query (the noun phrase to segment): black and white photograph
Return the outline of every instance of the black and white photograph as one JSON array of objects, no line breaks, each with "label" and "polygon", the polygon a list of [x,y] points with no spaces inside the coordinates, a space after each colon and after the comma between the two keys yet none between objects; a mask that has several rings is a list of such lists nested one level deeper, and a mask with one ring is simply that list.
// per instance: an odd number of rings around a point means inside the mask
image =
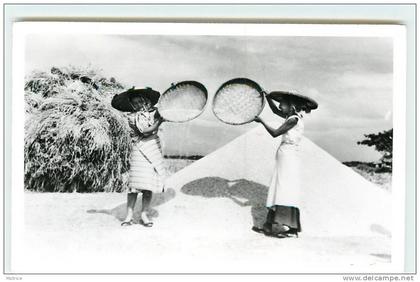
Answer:
[{"label": "black and white photograph", "polygon": [[405,95],[405,27],[396,25],[256,24],[27,22],[15,24],[13,58],[13,141],[12,164],[22,169],[13,173],[12,203],[17,223],[12,226],[13,238],[11,268],[20,273],[319,273],[403,272],[404,267],[404,176],[405,132],[404,115]]}]

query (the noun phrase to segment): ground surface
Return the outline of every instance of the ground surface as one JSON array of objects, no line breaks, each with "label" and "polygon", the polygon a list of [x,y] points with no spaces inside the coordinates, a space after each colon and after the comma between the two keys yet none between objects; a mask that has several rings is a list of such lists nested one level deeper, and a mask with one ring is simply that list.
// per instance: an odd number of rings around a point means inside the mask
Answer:
[{"label": "ground surface", "polygon": [[[156,225],[149,229],[138,224],[128,227],[121,227],[120,224],[125,215],[125,193],[93,193],[89,194],[69,193],[25,193],[25,258],[23,263],[27,272],[130,272],[138,273],[155,272],[271,272],[277,273],[304,272],[341,272],[386,271],[391,263],[390,238],[385,236],[379,237],[308,236],[304,231],[299,238],[278,239],[265,237],[251,231],[253,221],[263,219],[263,214],[255,216],[249,205],[227,197],[211,197],[188,195],[188,187],[180,191],[169,190],[154,197],[152,214]],[[140,201],[136,207],[138,215]]]},{"label": "ground surface", "polygon": [[386,190],[391,191],[392,189],[392,173],[388,172],[381,173],[377,173],[370,171],[365,170],[360,168],[352,167],[352,169],[361,175],[366,179],[375,184],[381,187]]}]

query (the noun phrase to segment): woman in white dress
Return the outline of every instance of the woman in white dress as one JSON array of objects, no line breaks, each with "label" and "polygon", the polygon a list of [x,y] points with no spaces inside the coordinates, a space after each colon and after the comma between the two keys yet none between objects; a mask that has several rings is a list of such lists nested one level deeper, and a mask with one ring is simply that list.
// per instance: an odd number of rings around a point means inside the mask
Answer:
[{"label": "woman in white dress", "polygon": [[113,107],[129,112],[127,115],[128,123],[131,129],[132,149],[129,162],[130,163],[127,199],[127,215],[121,225],[126,226],[133,224],[134,209],[138,193],[142,193],[142,204],[139,222],[144,226],[149,227],[153,226],[153,222],[149,219],[148,214],[153,193],[158,193],[163,192],[163,180],[165,173],[163,162],[162,150],[159,136],[157,135],[158,129],[164,120],[153,106],[157,103],[160,94],[149,88],[144,89],[131,89],[114,97],[113,102]]},{"label": "woman in white dress", "polygon": [[[304,126],[301,111],[305,111],[308,113],[313,109],[317,108],[316,102],[309,98],[298,94],[277,91],[266,95],[267,101],[273,112],[285,119],[284,123],[278,128],[271,128],[263,119],[256,117],[255,121],[259,122],[263,125],[270,135],[274,137],[282,136],[282,140],[275,156],[275,166],[267,197],[266,206],[268,209],[267,219],[262,228],[253,227],[253,230],[269,236],[286,237],[292,234],[297,235],[301,230],[299,206],[299,197],[301,192],[300,177],[299,173],[303,164],[301,156],[300,142],[303,136]],[[280,103],[278,107],[274,104],[274,99]]]}]

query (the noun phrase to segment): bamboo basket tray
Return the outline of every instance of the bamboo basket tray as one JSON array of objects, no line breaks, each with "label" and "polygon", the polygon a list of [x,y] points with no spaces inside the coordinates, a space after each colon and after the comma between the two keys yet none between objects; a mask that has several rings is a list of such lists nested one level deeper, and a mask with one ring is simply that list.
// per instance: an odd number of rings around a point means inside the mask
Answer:
[{"label": "bamboo basket tray", "polygon": [[255,82],[246,78],[235,78],[222,84],[217,91],[213,99],[212,108],[214,115],[222,122],[233,125],[239,125],[251,122],[262,112],[265,104],[265,100],[262,88]]},{"label": "bamboo basket tray", "polygon": [[158,102],[157,107],[160,114],[165,120],[173,122],[185,122],[197,118],[204,111],[208,98],[207,89],[200,83],[196,81],[183,81],[178,83],[174,84],[162,94]]}]

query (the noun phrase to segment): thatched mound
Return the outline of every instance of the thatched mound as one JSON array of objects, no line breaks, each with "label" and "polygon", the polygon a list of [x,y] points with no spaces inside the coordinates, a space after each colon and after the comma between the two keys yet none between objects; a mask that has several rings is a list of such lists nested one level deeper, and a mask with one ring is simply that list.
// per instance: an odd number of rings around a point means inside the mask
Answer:
[{"label": "thatched mound", "polygon": [[122,191],[125,187],[125,178],[123,174],[128,171],[128,161],[131,145],[128,126],[122,113],[112,108],[110,104],[113,94],[123,91],[123,86],[112,79],[107,79],[100,76],[92,70],[85,70],[72,68],[52,68],[51,73],[39,72],[34,73],[26,79],[25,90],[26,112],[25,139],[25,185],[26,189],[38,191],[83,192],[110,191]]}]

